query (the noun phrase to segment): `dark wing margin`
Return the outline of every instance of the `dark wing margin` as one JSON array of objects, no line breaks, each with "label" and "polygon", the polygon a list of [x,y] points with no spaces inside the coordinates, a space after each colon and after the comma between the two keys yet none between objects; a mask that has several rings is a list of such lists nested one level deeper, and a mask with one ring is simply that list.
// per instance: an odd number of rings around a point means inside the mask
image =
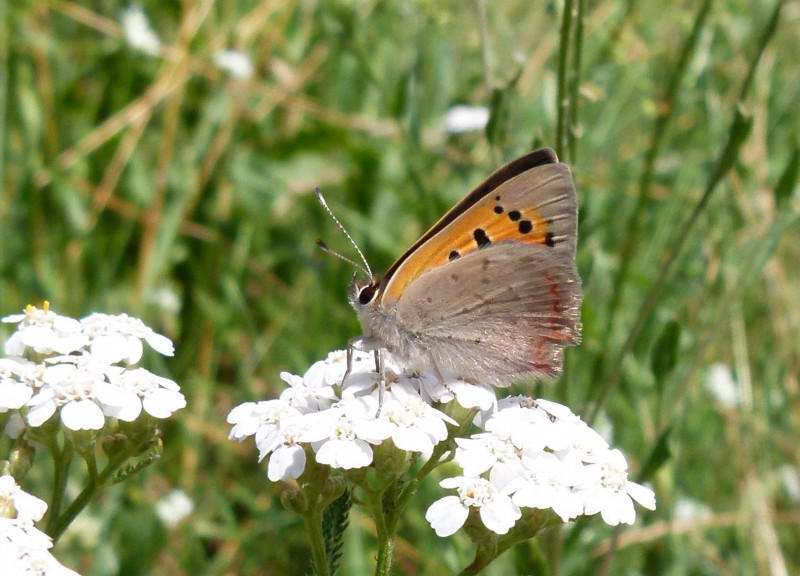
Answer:
[{"label": "dark wing margin", "polygon": [[494,172],[450,210],[406,251],[387,271],[384,275],[384,286],[405,260],[420,246],[444,228],[470,207],[489,194],[505,182],[527,171],[540,166],[560,163],[556,154],[551,148],[542,148],[533,151],[505,165]]}]

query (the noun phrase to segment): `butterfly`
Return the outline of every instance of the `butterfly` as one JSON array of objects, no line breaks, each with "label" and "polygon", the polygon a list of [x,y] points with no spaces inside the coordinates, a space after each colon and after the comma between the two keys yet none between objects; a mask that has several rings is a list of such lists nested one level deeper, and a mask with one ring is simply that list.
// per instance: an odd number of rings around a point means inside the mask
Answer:
[{"label": "butterfly", "polygon": [[580,343],[581,282],[575,262],[577,235],[577,199],[569,167],[559,161],[554,151],[546,148],[532,151],[497,170],[452,208],[417,241],[381,276],[373,276],[363,256],[367,278],[353,280],[348,294],[355,309],[364,334],[350,343],[360,349],[376,351],[376,364],[380,366],[379,353],[384,349],[401,365],[505,388],[519,377],[553,378],[561,373],[564,347]]}]

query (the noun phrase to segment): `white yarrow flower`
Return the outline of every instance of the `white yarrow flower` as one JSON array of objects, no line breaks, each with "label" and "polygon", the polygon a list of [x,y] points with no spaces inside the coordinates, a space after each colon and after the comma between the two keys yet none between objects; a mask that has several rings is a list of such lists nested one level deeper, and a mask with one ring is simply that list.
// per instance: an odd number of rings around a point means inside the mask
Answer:
[{"label": "white yarrow flower", "polygon": [[28,304],[24,313],[6,316],[1,320],[6,323],[18,323],[17,331],[5,342],[5,353],[10,356],[23,356],[27,348],[33,349],[36,353],[43,354],[57,353],[62,354],[69,354],[82,348],[86,342],[86,336],[82,333],[80,323],[72,318],[61,316],[49,310],[49,304],[46,302],[42,310]]},{"label": "white yarrow flower", "polygon": [[426,513],[426,518],[440,537],[448,536],[454,533],[464,524],[471,508],[476,509],[486,528],[498,534],[506,534],[521,516],[521,511],[508,496],[504,494],[492,483],[485,479],[460,476],[443,480],[439,484],[445,488],[455,488],[458,492],[458,496],[447,496],[433,503]]}]

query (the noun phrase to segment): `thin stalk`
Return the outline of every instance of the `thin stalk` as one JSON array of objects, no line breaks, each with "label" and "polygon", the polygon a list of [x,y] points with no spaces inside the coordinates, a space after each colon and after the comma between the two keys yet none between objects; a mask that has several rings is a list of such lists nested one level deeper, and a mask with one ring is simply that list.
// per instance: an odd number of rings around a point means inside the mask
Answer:
[{"label": "thin stalk", "polygon": [[384,510],[382,500],[383,492],[371,493],[370,506],[375,523],[378,547],[375,572],[376,576],[387,576],[390,572],[393,560],[394,538],[395,528],[396,522],[388,522]]},{"label": "thin stalk", "polygon": [[487,95],[491,95],[494,88],[493,65],[493,56],[490,42],[487,19],[485,0],[475,0],[475,6],[477,14],[478,26],[482,49],[482,55],[484,71],[484,81]]},{"label": "thin stalk", "polygon": [[572,29],[572,23],[574,12],[574,0],[565,0],[562,21],[558,66],[557,116],[556,137],[556,152],[559,157],[563,156],[568,149],[569,113],[570,101],[568,95],[568,74],[569,52]]},{"label": "thin stalk", "polygon": [[49,507],[49,514],[46,532],[55,539],[53,530],[57,526],[61,508],[65,493],[68,476],[68,472],[71,465],[74,452],[71,442],[65,439],[63,448],[59,449],[57,445],[50,446],[54,456],[54,482],[52,494]]},{"label": "thin stalk", "polygon": [[103,488],[110,477],[129,456],[128,454],[117,455],[108,462],[102,472],[97,473],[96,459],[94,452],[89,452],[85,458],[88,470],[88,477],[87,484],[77,497],[72,502],[62,514],[54,514],[48,524],[47,532],[56,542],[78,515],[91,501],[98,491]]},{"label": "thin stalk", "polygon": [[637,313],[636,318],[604,384],[597,399],[588,422],[593,422],[610,391],[616,386],[621,375],[623,361],[633,347],[657,302],[675,263],[692,230],[705,209],[712,194],[733,165],[743,144],[748,136],[752,127],[752,117],[743,109],[743,104],[747,97],[752,83],[753,76],[768,43],[774,37],[783,4],[780,0],[776,5],[772,15],[759,40],[757,51],[753,58],[739,94],[739,101],[725,146],[719,155],[713,167],[703,194],[674,241],[659,275]]},{"label": "thin stalk", "polygon": [[[623,229],[626,233],[619,259],[619,268],[612,285],[611,296],[604,328],[600,334],[611,334],[621,302],[623,287],[627,280],[635,249],[640,243],[640,223],[644,209],[650,197],[650,189],[654,176],[656,160],[664,144],[664,138],[676,111],[679,93],[688,66],[705,24],[713,0],[705,0],[698,11],[692,31],[684,44],[677,62],[668,82],[666,90],[660,101],[659,110],[652,133],[651,141],[645,154],[636,204],[628,219],[627,225]],[[604,382],[605,356],[601,354],[597,359],[590,382]]]},{"label": "thin stalk", "polygon": [[581,131],[578,118],[580,95],[582,52],[585,21],[585,0],[578,0],[574,37],[569,80],[570,88],[570,104],[567,136],[568,140],[569,160],[573,165],[577,163],[577,144]]}]

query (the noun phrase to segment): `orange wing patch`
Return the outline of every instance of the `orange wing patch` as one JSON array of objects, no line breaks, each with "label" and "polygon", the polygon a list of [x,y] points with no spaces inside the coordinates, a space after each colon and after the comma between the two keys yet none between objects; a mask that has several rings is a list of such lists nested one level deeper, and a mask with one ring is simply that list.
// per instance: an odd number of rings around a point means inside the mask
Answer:
[{"label": "orange wing patch", "polygon": [[513,205],[504,201],[502,187],[489,194],[459,216],[432,238],[418,247],[413,253],[395,272],[389,280],[382,298],[384,306],[390,307],[400,298],[406,287],[424,272],[443,265],[467,254],[495,243],[508,242],[554,246],[554,237],[550,226],[552,222],[544,217],[536,207]]}]

